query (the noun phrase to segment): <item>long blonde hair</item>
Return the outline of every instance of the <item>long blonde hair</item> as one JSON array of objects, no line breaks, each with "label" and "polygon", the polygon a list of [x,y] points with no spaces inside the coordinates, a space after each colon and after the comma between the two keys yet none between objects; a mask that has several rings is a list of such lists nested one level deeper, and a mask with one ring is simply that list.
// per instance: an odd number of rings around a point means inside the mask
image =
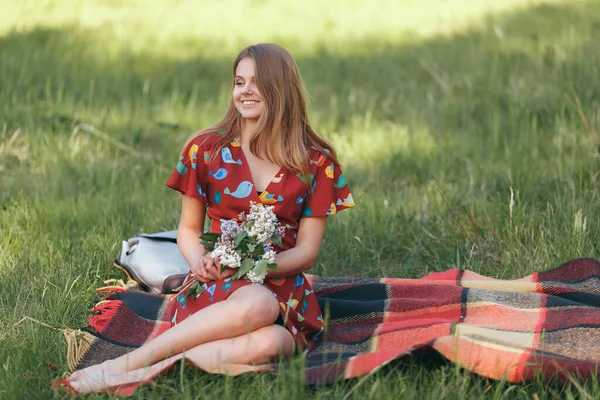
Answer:
[{"label": "long blonde hair", "polygon": [[[306,106],[306,92],[296,63],[290,53],[279,45],[268,43],[262,43],[249,46],[242,50],[233,63],[233,76],[235,77],[237,66],[242,59],[249,57],[254,61],[256,84],[264,100],[264,107],[256,129],[251,135],[249,145],[250,151],[259,158],[264,159],[291,171],[298,171],[304,176],[309,176],[309,167],[306,148],[312,146],[338,165],[337,155],[331,144],[317,134],[309,123]],[[223,133],[216,141],[213,151],[213,158],[225,145],[242,135],[242,117],[231,98],[229,106],[223,119],[215,125],[194,134],[188,139],[187,143],[199,136],[205,136],[205,140],[212,134]]]}]

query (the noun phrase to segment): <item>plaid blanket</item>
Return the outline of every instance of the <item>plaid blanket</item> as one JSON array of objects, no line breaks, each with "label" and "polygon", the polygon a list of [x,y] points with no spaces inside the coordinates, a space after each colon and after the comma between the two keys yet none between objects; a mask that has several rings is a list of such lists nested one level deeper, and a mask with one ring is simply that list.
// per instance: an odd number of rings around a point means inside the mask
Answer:
[{"label": "plaid blanket", "polygon": [[[600,352],[600,263],[593,259],[577,259],[549,271],[537,273],[518,280],[497,280],[462,269],[430,274],[419,279],[329,277],[309,276],[327,320],[327,330],[322,342],[306,356],[305,380],[307,384],[329,383],[370,373],[386,364],[419,348],[430,347],[449,359],[478,374],[491,378],[519,382],[533,379],[534,375],[567,379],[569,374],[584,378],[596,373]],[[70,370],[79,369],[127,353],[170,327],[169,301],[163,297],[114,287],[108,289],[114,292],[94,308],[89,325],[80,330],[65,332],[69,346],[68,362]],[[142,381],[110,389],[112,393],[129,396]],[[238,371],[277,371],[277,365],[272,364]]]}]

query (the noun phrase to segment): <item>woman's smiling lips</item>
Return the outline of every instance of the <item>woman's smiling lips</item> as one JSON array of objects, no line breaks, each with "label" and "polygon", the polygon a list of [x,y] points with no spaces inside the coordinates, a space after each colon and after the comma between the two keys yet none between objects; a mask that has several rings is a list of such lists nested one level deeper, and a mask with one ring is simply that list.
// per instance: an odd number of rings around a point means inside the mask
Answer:
[{"label": "woman's smiling lips", "polygon": [[260,101],[256,100],[243,100],[241,102],[243,106],[251,106],[258,103]]}]

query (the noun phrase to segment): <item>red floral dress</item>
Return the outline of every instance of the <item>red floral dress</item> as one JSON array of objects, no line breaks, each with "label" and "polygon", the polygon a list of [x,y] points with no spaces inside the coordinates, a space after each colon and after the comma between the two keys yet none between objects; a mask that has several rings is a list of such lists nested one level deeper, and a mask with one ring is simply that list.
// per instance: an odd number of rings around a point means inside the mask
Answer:
[{"label": "red floral dress", "polygon": [[[249,212],[250,202],[272,205],[280,223],[286,227],[282,248],[274,247],[277,253],[294,247],[301,218],[327,216],[355,205],[341,169],[323,154],[312,148],[308,149],[310,175],[306,178],[282,168],[261,194],[257,193],[243,152],[238,141],[234,140],[218,151],[215,157],[211,157],[218,134],[208,136],[199,136],[188,144],[166,185],[185,195],[205,202],[208,216],[211,222],[210,232],[220,233],[221,220],[237,219],[241,212]],[[281,307],[280,311],[284,326],[290,331],[299,347],[307,351],[313,348],[323,331],[323,320],[317,299],[303,273],[298,273],[287,277],[265,280],[263,285],[276,297]],[[225,299],[236,289],[253,283],[249,281],[225,279],[204,284],[204,293],[190,296],[185,290],[174,297],[176,304],[171,323],[175,324],[208,305]]]}]

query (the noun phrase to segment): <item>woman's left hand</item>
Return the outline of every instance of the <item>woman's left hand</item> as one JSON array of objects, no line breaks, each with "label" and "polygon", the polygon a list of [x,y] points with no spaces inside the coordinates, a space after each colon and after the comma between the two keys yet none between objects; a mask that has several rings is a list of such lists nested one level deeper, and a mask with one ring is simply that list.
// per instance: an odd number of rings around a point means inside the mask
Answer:
[{"label": "woman's left hand", "polygon": [[194,263],[190,265],[190,269],[193,276],[198,280],[204,283],[220,279],[220,262],[207,255],[203,255],[197,259]]},{"label": "woman's left hand", "polygon": [[234,275],[238,270],[238,268],[225,268],[225,270],[224,271],[220,273],[220,279],[225,279],[230,277]]},{"label": "woman's left hand", "polygon": [[207,276],[209,280],[209,281],[221,279],[220,276],[220,265],[218,261],[219,260],[214,260],[212,264],[208,265],[206,268]]},{"label": "woman's left hand", "polygon": [[[238,270],[238,268],[224,268],[224,272],[221,272],[221,268],[220,264],[218,260],[214,260],[213,264],[210,265],[206,270],[209,274],[215,277],[215,280],[221,279],[225,279],[229,278],[235,274]],[[213,279],[209,279],[210,282]]]}]

